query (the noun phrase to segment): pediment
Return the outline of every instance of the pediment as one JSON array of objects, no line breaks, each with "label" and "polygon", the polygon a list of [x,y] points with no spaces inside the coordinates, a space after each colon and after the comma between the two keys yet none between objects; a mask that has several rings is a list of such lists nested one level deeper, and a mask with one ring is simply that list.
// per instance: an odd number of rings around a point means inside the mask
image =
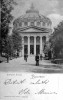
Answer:
[{"label": "pediment", "polygon": [[26,33],[33,33],[31,32],[40,33],[48,33],[50,31],[48,29],[44,28],[42,28],[34,26],[35,27],[29,27],[19,28],[15,30],[13,30],[13,31]]},{"label": "pediment", "polygon": [[43,28],[33,27],[26,27],[28,28],[20,29],[21,32],[45,32],[47,30]]},{"label": "pediment", "polygon": [[42,32],[42,31],[37,29],[31,28],[27,29],[26,29],[21,32]]}]

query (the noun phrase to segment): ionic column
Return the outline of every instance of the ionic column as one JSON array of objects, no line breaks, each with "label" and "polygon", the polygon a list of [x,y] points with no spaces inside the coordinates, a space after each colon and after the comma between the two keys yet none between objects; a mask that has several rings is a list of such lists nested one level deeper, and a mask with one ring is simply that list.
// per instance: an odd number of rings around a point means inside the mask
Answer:
[{"label": "ionic column", "polygon": [[30,36],[28,36],[28,55],[30,55]]},{"label": "ionic column", "polygon": [[41,55],[43,51],[43,47],[42,44],[43,46],[42,41],[42,37],[40,37],[40,53]]},{"label": "ionic column", "polygon": [[22,37],[22,56],[24,56],[24,37]]},{"label": "ionic column", "polygon": [[36,36],[34,36],[34,55],[36,55]]}]

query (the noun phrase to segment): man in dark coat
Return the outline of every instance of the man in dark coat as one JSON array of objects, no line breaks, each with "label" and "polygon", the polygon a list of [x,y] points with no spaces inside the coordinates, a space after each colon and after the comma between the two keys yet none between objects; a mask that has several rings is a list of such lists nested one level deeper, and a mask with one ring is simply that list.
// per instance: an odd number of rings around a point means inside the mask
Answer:
[{"label": "man in dark coat", "polygon": [[9,63],[9,54],[7,54],[7,63]]},{"label": "man in dark coat", "polygon": [[24,60],[27,62],[28,55],[26,53],[24,56]]},{"label": "man in dark coat", "polygon": [[36,65],[37,66],[39,66],[39,57],[38,53],[35,57]]},{"label": "man in dark coat", "polygon": [[49,61],[51,58],[51,50],[50,52],[49,50],[48,55]]}]

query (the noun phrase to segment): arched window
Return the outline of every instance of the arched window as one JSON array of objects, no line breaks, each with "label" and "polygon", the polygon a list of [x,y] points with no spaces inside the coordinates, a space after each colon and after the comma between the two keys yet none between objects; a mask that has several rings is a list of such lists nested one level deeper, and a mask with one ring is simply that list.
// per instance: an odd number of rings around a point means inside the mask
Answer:
[{"label": "arched window", "polygon": [[34,26],[34,22],[29,23],[32,25],[30,26]]},{"label": "arched window", "polygon": [[28,24],[28,22],[24,22],[24,25],[27,26]]},{"label": "arched window", "polygon": [[22,22],[21,23],[20,21],[19,26],[22,26]]},{"label": "arched window", "polygon": [[43,36],[42,39],[43,43],[46,43],[46,36]]},{"label": "arched window", "polygon": [[45,26],[45,22],[43,22],[43,26]]},{"label": "arched window", "polygon": [[33,44],[34,44],[34,37],[32,35],[30,38],[30,43]]},{"label": "arched window", "polygon": [[37,22],[37,26],[40,26],[40,22]]},{"label": "arched window", "polygon": [[24,36],[24,42],[25,44],[28,43],[28,37],[26,36]]},{"label": "arched window", "polygon": [[36,38],[36,43],[39,44],[40,44],[40,37],[38,35]]},{"label": "arched window", "polygon": [[50,23],[48,21],[47,25],[48,27]]}]

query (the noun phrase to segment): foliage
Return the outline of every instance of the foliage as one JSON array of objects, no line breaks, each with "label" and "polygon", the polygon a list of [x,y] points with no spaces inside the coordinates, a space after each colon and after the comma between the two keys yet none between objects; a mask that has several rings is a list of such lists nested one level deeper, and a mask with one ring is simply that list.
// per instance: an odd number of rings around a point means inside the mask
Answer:
[{"label": "foliage", "polygon": [[13,9],[13,5],[15,5],[17,4],[13,1],[15,0],[2,0],[0,1],[1,9],[1,21],[0,26],[1,24],[0,30],[1,28],[0,41],[0,53],[2,53],[2,46],[3,44],[1,43],[5,42],[4,45],[5,43],[4,48],[6,47],[7,38],[9,31],[10,26],[9,28],[9,26],[13,18],[12,14],[11,16],[11,12]]},{"label": "foliage", "polygon": [[9,31],[9,25],[13,19],[13,15],[12,17],[11,12],[13,9],[13,3],[15,5],[17,4],[13,1],[15,0],[2,0],[0,1],[1,7],[1,37],[4,38],[6,37]]},{"label": "foliage", "polygon": [[50,43],[48,42],[46,42],[44,46],[44,52],[45,54],[49,52],[51,48],[50,47]]},{"label": "foliage", "polygon": [[58,58],[58,56],[62,55],[63,51],[63,21],[61,22],[60,22],[58,26],[56,27],[58,28],[55,28],[53,33],[49,41],[51,42],[51,47],[53,51],[55,57]]},{"label": "foliage", "polygon": [[[18,33],[14,33],[10,36],[6,36],[8,37],[5,39],[3,39],[2,44],[2,50],[4,53],[9,55],[10,57],[14,55],[15,52],[16,54],[19,53],[22,48],[21,42],[22,44],[21,35],[20,37]],[[17,52],[16,53],[16,51],[17,51]]]},{"label": "foliage", "polygon": [[13,53],[13,43],[12,36],[9,36],[5,39],[7,40],[3,39],[2,44],[2,51],[6,53],[7,54],[9,54],[11,56]]},{"label": "foliage", "polygon": [[14,47],[13,45],[14,50],[19,52],[22,48],[22,44],[20,43],[22,43],[22,39],[20,35],[17,33],[13,33],[12,36]]},{"label": "foliage", "polygon": [[7,3],[5,0],[1,0],[1,38],[6,38],[7,35],[9,31],[9,25],[13,18],[13,17],[10,13],[12,9],[12,5],[11,7],[10,4],[8,6],[8,0],[7,1]]}]

